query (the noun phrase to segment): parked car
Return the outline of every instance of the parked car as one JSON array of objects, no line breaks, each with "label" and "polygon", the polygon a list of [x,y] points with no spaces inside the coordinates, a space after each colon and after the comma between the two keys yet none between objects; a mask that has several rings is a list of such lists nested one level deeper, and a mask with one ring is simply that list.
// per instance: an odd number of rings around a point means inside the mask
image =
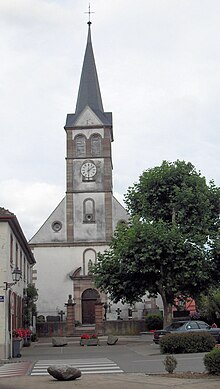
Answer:
[{"label": "parked car", "polygon": [[197,332],[206,331],[212,335],[215,339],[217,343],[220,343],[220,328],[213,328],[208,324],[203,321],[196,321],[192,320],[194,321],[176,321],[162,330],[157,330],[154,332],[154,336],[153,340],[155,344],[159,344],[161,337],[169,333],[173,333],[192,332]]}]

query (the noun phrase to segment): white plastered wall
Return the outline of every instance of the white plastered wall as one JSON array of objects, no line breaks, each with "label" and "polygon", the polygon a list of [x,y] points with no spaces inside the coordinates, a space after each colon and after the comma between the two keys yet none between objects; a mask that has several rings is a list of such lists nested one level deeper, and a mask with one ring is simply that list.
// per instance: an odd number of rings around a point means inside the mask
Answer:
[{"label": "white plastered wall", "polygon": [[[37,259],[37,263],[35,267],[37,271],[37,276],[36,287],[38,290],[39,297],[37,303],[38,315],[53,315],[51,316],[57,315],[58,310],[65,310],[65,304],[67,301],[69,294],[73,295],[73,282],[70,277],[77,268],[81,267],[81,275],[83,275],[83,252],[88,252],[89,246],[83,246],[79,247],[54,247],[34,248],[33,253]],[[108,246],[91,246],[91,250],[97,252],[103,252]],[[88,266],[88,255],[85,255],[86,263],[86,267]],[[94,255],[89,259],[94,260],[95,256]]]},{"label": "white plastered wall", "polygon": [[1,285],[0,292],[0,296],[4,296],[1,298],[0,307],[0,359],[4,359],[5,349],[5,339],[6,329],[5,327],[7,318],[6,317],[7,311],[6,307],[7,301],[7,296],[4,289],[4,282],[7,281],[7,258],[9,258],[8,232],[8,224],[6,223],[0,223],[0,287]]},{"label": "white plastered wall", "polygon": [[[75,220],[74,227],[74,237],[75,241],[87,241],[85,242],[94,241],[105,241],[105,216],[104,193],[90,193],[92,194],[84,193],[79,193],[74,195],[74,222]],[[83,202],[88,198],[93,199],[95,204],[96,209],[95,213],[96,217],[95,223],[83,223]]]}]

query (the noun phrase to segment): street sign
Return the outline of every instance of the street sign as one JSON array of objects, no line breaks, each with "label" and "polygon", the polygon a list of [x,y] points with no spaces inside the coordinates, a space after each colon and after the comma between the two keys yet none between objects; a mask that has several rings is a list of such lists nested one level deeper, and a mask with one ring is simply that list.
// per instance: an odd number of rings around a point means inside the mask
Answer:
[{"label": "street sign", "polygon": [[4,302],[4,296],[0,296],[0,302]]}]

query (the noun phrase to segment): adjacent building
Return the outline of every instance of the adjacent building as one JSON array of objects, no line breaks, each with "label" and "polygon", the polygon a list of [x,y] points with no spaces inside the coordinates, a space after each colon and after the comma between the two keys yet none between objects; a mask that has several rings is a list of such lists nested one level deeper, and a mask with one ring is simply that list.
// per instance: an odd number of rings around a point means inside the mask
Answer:
[{"label": "adjacent building", "polygon": [[8,358],[11,354],[10,342],[11,338],[10,335],[13,330],[14,329],[22,327],[23,323],[24,302],[25,294],[25,290],[27,286],[32,280],[32,268],[35,263],[35,259],[26,239],[19,223],[15,215],[9,211],[3,208],[0,208],[0,360]]}]

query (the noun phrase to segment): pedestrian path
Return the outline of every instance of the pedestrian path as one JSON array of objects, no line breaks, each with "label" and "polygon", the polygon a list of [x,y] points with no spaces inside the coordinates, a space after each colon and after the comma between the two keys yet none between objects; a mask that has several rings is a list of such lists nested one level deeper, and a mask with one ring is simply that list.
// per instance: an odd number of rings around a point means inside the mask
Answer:
[{"label": "pedestrian path", "polygon": [[27,361],[23,362],[13,363],[7,363],[1,366],[0,367],[0,379],[5,377],[9,377],[26,375],[30,368],[31,364],[31,362]]},{"label": "pedestrian path", "polygon": [[51,365],[68,365],[73,366],[80,369],[83,374],[100,374],[109,373],[107,374],[114,373],[121,373],[125,372],[115,363],[107,358],[92,358],[88,359],[79,359],[45,360],[38,360],[35,364],[30,374],[32,376],[41,376],[48,375],[47,368]]}]

